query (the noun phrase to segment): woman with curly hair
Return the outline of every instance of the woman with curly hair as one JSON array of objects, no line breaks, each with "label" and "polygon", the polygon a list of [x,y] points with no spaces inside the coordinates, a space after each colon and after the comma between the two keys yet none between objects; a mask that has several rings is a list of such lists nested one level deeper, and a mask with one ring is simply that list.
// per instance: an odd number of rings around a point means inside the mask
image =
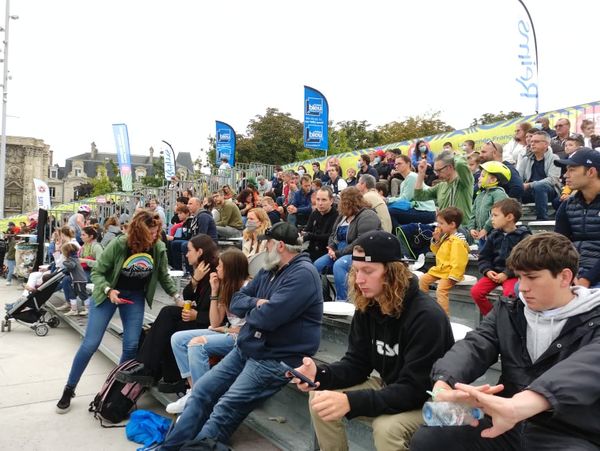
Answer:
[{"label": "woman with curly hair", "polygon": [[257,254],[266,250],[266,240],[258,241],[257,237],[265,233],[266,230],[271,226],[271,222],[267,213],[263,208],[257,207],[248,211],[246,225],[242,235],[243,239],[242,246],[243,253],[249,258]]},{"label": "woman with curly hair", "polygon": [[92,356],[98,348],[110,321],[117,308],[123,325],[123,350],[120,363],[135,358],[144,317],[145,304],[152,305],[157,283],[177,302],[181,301],[175,284],[168,272],[166,248],[164,243],[160,240],[162,223],[158,214],[142,209],[134,215],[126,235],[119,236],[110,242],[92,269],[91,278],[94,288],[85,335],[75,356],[63,394],[57,405],[57,413],[66,413],[70,408],[71,399],[75,396],[75,389]]},{"label": "woman with curly hair", "polygon": [[[363,235],[356,240],[352,255],[352,267],[349,278],[350,296],[356,307],[350,330],[349,345],[343,360],[334,363],[317,365],[311,358],[305,357],[299,371],[317,384],[316,392],[310,392],[309,406],[314,428],[321,449],[340,449],[347,442],[342,419],[360,416],[373,418],[373,436],[376,450],[408,450],[412,435],[422,423],[422,407],[428,396],[426,392],[431,386],[430,373],[434,362],[445,354],[454,343],[450,324],[444,312],[434,300],[420,291],[417,280],[402,261],[402,251],[398,239],[392,234],[382,231],[374,231]],[[314,390],[298,379],[292,379],[302,391]],[[370,376],[373,370],[377,370],[378,376]]]}]

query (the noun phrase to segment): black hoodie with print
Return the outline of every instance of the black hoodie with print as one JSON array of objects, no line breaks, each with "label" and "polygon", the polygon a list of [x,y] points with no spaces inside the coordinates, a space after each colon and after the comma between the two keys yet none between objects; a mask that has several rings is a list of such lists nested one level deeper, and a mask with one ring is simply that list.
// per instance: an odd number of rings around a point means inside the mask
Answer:
[{"label": "black hoodie with print", "polygon": [[369,389],[347,392],[351,410],[345,417],[352,418],[359,416],[375,417],[385,414],[395,414],[420,408],[428,397],[426,391],[431,388],[430,374],[433,364],[449,350],[454,343],[450,322],[441,307],[430,297],[419,290],[417,281],[413,276],[406,294],[402,313],[398,318],[382,314],[378,305],[371,306],[364,312],[356,311],[351,326],[348,349],[342,359],[338,362],[317,367],[316,381],[320,382],[319,390],[340,389],[351,387],[365,382],[374,369],[378,372],[384,383],[384,387],[378,390]]}]

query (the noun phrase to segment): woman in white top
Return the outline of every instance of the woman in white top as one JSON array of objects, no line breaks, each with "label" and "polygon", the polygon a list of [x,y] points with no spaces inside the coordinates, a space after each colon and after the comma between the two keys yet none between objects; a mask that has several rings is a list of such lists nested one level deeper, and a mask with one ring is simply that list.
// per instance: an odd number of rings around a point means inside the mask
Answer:
[{"label": "woman in white top", "polygon": [[[176,361],[183,378],[187,378],[190,387],[210,369],[209,358],[215,356],[220,357],[224,356],[232,350],[235,345],[238,333],[245,322],[245,318],[240,318],[231,313],[228,308],[233,294],[241,289],[248,279],[248,261],[245,255],[237,249],[229,249],[222,253],[215,273],[210,273],[211,297],[211,303],[209,312],[210,324],[209,329],[200,329],[176,332],[171,338],[171,344]],[[173,414],[181,413],[191,393],[191,388],[183,397],[167,406],[166,411]]]},{"label": "woman in white top", "polygon": [[523,122],[523,123],[516,125],[514,137],[503,147],[503,159],[516,166],[526,154],[526,141],[525,136],[528,130],[532,128],[528,122]]},{"label": "woman in white top", "polygon": [[259,207],[250,209],[248,212],[246,224],[242,235],[243,239],[242,246],[242,251],[246,257],[250,258],[257,254],[266,250],[266,240],[262,241],[258,241],[257,237],[265,232],[272,225],[268,215],[264,209]]}]

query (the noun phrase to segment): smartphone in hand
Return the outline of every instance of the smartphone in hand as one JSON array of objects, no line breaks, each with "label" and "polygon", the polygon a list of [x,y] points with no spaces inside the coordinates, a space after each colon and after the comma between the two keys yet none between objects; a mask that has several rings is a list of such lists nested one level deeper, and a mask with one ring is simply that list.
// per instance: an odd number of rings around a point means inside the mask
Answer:
[{"label": "smartphone in hand", "polygon": [[316,388],[317,386],[316,384],[307,377],[296,370],[284,362],[280,362],[280,364],[284,369],[295,377],[299,379],[303,382],[308,384],[310,388]]}]

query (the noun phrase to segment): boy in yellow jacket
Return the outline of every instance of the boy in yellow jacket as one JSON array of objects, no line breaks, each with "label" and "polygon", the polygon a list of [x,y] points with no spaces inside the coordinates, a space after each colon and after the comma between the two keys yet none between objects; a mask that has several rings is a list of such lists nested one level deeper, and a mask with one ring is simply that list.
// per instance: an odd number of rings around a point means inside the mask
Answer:
[{"label": "boy in yellow jacket", "polygon": [[436,265],[420,278],[419,283],[420,289],[424,292],[428,292],[430,284],[439,280],[436,293],[437,301],[449,316],[449,292],[452,287],[463,279],[466,267],[468,263],[469,247],[463,234],[456,231],[464,218],[461,211],[453,206],[440,211],[436,218],[438,225],[433,234],[431,245],[431,250],[436,256]]}]

